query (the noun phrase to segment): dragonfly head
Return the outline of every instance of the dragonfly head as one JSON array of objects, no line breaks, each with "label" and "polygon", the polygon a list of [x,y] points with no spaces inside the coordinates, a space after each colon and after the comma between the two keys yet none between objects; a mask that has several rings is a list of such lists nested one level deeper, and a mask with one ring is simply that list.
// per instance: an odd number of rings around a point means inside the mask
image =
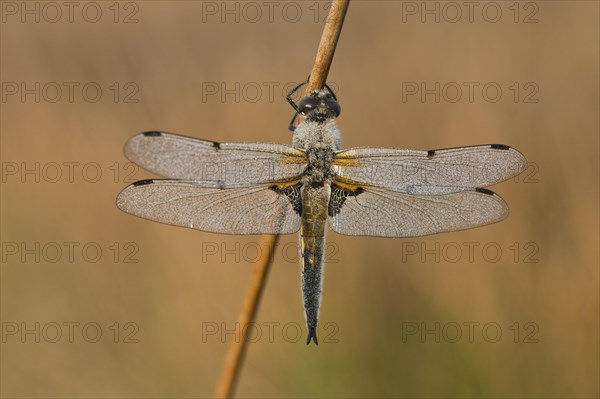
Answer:
[{"label": "dragonfly head", "polygon": [[307,120],[322,123],[329,119],[332,119],[338,117],[341,111],[340,105],[331,93],[326,90],[314,90],[310,95],[303,98],[298,105],[298,109],[300,114],[306,117]]}]

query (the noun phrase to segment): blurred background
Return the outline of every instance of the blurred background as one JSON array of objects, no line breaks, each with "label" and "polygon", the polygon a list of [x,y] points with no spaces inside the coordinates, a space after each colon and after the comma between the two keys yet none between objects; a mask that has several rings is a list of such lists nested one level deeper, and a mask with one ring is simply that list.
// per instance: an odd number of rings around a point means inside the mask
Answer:
[{"label": "blurred background", "polygon": [[[340,236],[330,231],[320,323],[320,346],[306,346],[295,235],[281,237],[237,390],[237,397],[598,397],[599,353],[598,193],[599,163],[599,6],[597,2],[380,2],[352,1],[328,79],[343,106],[339,121],[344,147],[369,146],[428,149],[501,142],[521,150],[531,164],[521,176],[493,187],[512,208],[507,220],[485,227],[423,238],[393,239]],[[127,398],[211,397],[229,344],[249,330],[235,325],[251,272],[264,248],[259,236],[227,236],[162,225],[130,216],[116,209],[115,197],[127,184],[153,175],[128,163],[121,151],[128,138],[144,130],[163,130],[213,140],[289,143],[292,135],[286,129],[293,113],[283,96],[310,72],[329,4],[322,2],[69,2],[2,2],[1,32],[1,242],[1,397]]]}]

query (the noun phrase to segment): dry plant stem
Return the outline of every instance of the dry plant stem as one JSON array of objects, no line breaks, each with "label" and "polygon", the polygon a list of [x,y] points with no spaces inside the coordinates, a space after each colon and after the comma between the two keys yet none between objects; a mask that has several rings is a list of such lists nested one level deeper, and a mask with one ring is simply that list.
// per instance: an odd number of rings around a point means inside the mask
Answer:
[{"label": "dry plant stem", "polygon": [[311,93],[309,91],[321,89],[324,87],[333,58],[337,43],[349,4],[349,0],[334,0],[331,5],[326,21],[317,52],[316,59],[311,72],[306,93]]},{"label": "dry plant stem", "polygon": [[[307,93],[313,90],[323,88],[326,81],[346,12],[350,0],[333,0],[319,46],[315,63],[312,70],[307,88]],[[250,281],[248,290],[238,322],[241,329],[253,322],[257,312],[258,306],[268,273],[273,260],[275,248],[279,239],[279,235],[265,235],[262,240],[261,248],[268,248],[266,256],[257,264]],[[214,398],[232,398],[248,344],[244,336],[240,339],[234,341],[229,349]]]},{"label": "dry plant stem", "polygon": [[[252,274],[245,300],[238,321],[241,331],[254,320],[262,293],[265,286],[267,276],[274,257],[274,250],[279,240],[279,235],[266,235],[263,236],[260,248],[267,248],[267,254],[256,266]],[[247,344],[244,336],[233,341],[228,352],[216,393],[214,398],[228,398],[232,396],[245,355]]]}]

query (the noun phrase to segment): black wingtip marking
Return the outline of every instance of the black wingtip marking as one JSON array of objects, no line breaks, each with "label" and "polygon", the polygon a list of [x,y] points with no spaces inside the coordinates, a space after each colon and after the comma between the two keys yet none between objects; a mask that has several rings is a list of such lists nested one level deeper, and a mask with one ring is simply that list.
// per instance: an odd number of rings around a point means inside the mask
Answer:
[{"label": "black wingtip marking", "polygon": [[435,150],[428,150],[427,153],[427,157],[430,158],[434,156],[436,152]]},{"label": "black wingtip marking", "polygon": [[144,185],[153,184],[154,182],[154,180],[152,179],[145,179],[143,180],[137,181],[132,184],[135,187]]},{"label": "black wingtip marking", "polygon": [[307,337],[306,345],[309,345],[312,339],[316,345],[318,346],[318,342],[316,332],[316,327],[310,327],[309,330],[308,339]]},{"label": "black wingtip marking", "polygon": [[484,194],[490,195],[494,195],[496,194],[492,191],[488,189],[484,188],[475,188],[475,191]]},{"label": "black wingtip marking", "polygon": [[218,150],[222,147],[220,147],[220,143],[218,142],[212,142],[213,147],[217,150]]},{"label": "black wingtip marking", "polygon": [[155,137],[162,136],[162,132],[158,131],[148,131],[143,133],[143,135],[147,137]]},{"label": "black wingtip marking", "polygon": [[490,148],[494,149],[503,150],[507,150],[511,149],[511,147],[506,145],[500,144],[490,144]]}]

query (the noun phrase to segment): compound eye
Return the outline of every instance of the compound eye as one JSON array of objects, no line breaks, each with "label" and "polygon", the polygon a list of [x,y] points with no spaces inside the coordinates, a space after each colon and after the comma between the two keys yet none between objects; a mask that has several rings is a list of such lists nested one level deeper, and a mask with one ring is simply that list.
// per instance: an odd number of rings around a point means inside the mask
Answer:
[{"label": "compound eye", "polygon": [[334,113],[336,117],[340,115],[341,111],[341,108],[339,104],[335,99],[331,98],[326,98],[325,101],[326,104],[329,109]]},{"label": "compound eye", "polygon": [[318,98],[312,96],[308,96],[303,98],[302,99],[299,103],[298,107],[300,114],[304,115],[309,111],[314,109],[319,105],[320,101]]}]

